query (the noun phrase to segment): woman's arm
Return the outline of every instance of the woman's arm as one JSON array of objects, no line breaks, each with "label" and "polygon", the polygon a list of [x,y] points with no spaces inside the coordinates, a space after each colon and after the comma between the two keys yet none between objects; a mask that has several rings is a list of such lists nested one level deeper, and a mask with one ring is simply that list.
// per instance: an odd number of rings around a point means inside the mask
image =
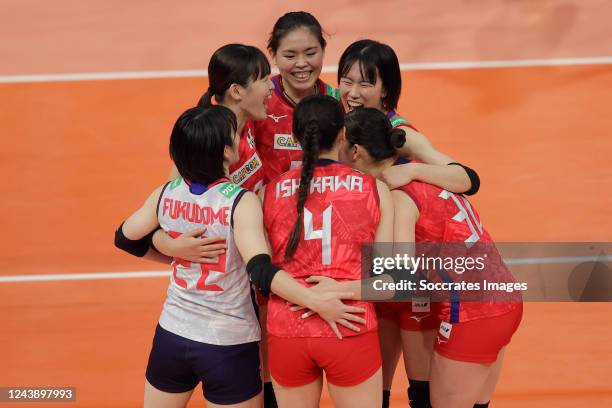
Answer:
[{"label": "woman's arm", "polygon": [[116,232],[115,237],[115,246],[133,255],[145,258],[151,260],[164,263],[171,263],[171,258],[165,256],[150,248],[151,235],[159,226],[157,215],[157,205],[163,186],[160,186],[152,192],[143,205],[122,223]]},{"label": "woman's arm", "polygon": [[218,263],[218,256],[224,254],[226,247],[225,238],[220,236],[204,237],[207,228],[202,227],[182,234],[176,238],[171,238],[163,229],[159,229],[152,235],[152,244],[162,254],[172,257],[198,263],[213,264]]},{"label": "woman's arm", "polygon": [[479,177],[475,171],[456,162],[450,157],[438,151],[432,144],[427,137],[411,128],[404,126],[399,127],[406,132],[406,142],[398,151],[404,156],[424,163],[412,163],[388,168],[383,174],[383,180],[392,188],[396,188],[413,180],[417,180],[436,185],[449,191],[462,194],[474,194],[478,191],[480,184]]}]

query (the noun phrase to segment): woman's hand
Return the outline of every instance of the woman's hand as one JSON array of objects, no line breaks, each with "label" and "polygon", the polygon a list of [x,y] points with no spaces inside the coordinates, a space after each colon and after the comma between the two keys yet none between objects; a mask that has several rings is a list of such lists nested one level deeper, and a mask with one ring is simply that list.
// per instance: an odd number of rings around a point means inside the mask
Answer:
[{"label": "woman's hand", "polygon": [[218,263],[220,255],[225,254],[226,245],[225,238],[220,236],[210,237],[205,237],[202,235],[206,232],[206,228],[201,228],[189,232],[178,235],[176,238],[172,238],[162,230],[158,230],[153,237],[154,246],[162,253],[168,256],[197,263],[212,264]]},{"label": "woman's hand", "polygon": [[383,171],[381,176],[381,180],[388,186],[390,190],[400,187],[411,182],[416,179],[415,171],[418,165],[417,163],[408,163],[406,164],[391,166]]},{"label": "woman's hand", "polygon": [[[331,278],[322,276],[310,276],[305,282],[317,284],[308,289],[313,292],[314,300],[310,308],[302,314],[302,318],[307,318],[315,314],[317,314],[330,325],[331,329],[340,340],[342,336],[338,328],[338,324],[354,331],[359,332],[360,328],[351,322],[365,324],[365,319],[355,314],[364,314],[366,310],[360,307],[345,305],[341,299],[354,299],[354,293],[343,291],[340,283]],[[300,306],[295,306],[290,308],[293,311],[307,309]]]}]

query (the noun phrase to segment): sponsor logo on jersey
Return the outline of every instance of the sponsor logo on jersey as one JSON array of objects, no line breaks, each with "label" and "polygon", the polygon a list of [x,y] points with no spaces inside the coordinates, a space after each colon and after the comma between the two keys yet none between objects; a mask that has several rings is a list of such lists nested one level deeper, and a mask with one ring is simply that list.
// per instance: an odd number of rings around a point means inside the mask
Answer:
[{"label": "sponsor logo on jersey", "polygon": [[430,302],[428,297],[416,297],[412,299],[412,311],[415,312],[422,312],[420,313],[430,312]]},{"label": "sponsor logo on jersey", "polygon": [[447,340],[441,339],[440,336],[437,336],[437,340],[438,344],[446,343],[449,341]]},{"label": "sponsor logo on jersey", "polygon": [[172,190],[180,185],[183,180],[181,176],[170,183],[169,187],[169,191]]},{"label": "sponsor logo on jersey", "polygon": [[428,314],[417,316],[410,316],[418,323],[419,323],[425,318],[430,316],[429,312]]},{"label": "sponsor logo on jersey", "polygon": [[281,150],[301,150],[301,145],[293,138],[291,134],[274,134],[274,149]]},{"label": "sponsor logo on jersey", "polygon": [[441,322],[439,330],[439,334],[448,339],[450,338],[452,328],[452,324],[451,324],[447,322]]},{"label": "sponsor logo on jersey", "polygon": [[326,94],[330,96],[331,96],[337,100],[340,100],[340,96],[339,89],[332,86],[328,84],[326,88]]},{"label": "sponsor logo on jersey", "polygon": [[289,115],[284,115],[276,116],[273,114],[268,115],[268,117],[272,119],[275,123],[279,123],[280,119],[287,117]]},{"label": "sponsor logo on jersey", "polygon": [[230,176],[232,183],[237,184],[242,184],[258,170],[262,167],[261,161],[257,153],[254,153],[249,160],[245,162],[242,166],[234,171]]},{"label": "sponsor logo on jersey", "polygon": [[230,183],[224,183],[220,188],[220,193],[226,197],[229,198],[233,197],[237,192],[241,190],[241,188],[239,185]]},{"label": "sponsor logo on jersey", "polygon": [[397,115],[390,119],[390,122],[393,128],[395,128],[402,125],[409,125],[410,123],[408,120],[400,116]]}]

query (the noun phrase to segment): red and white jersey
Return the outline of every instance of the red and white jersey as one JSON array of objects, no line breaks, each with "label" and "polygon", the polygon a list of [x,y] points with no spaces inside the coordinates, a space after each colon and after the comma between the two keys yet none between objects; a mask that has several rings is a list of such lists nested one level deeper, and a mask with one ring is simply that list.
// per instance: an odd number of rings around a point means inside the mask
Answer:
[{"label": "red and white jersey", "polygon": [[[264,221],[272,249],[274,263],[289,273],[306,287],[305,278],[314,275],[326,276],[338,280],[361,280],[362,253],[360,244],[373,243],[380,218],[379,197],[375,179],[337,162],[329,160],[320,160],[315,169],[304,211],[302,235],[295,253],[289,260],[285,260],[285,249],[297,218],[297,193],[300,179],[301,167],[289,171],[275,179],[266,186],[264,204]],[[267,328],[269,333],[283,337],[335,337],[328,324],[317,315],[306,319],[300,317],[303,312],[292,312],[285,300],[272,294],[268,306]],[[352,304],[365,308],[366,323],[361,332],[373,330],[378,326],[372,303],[358,301],[346,301]],[[340,327],[343,336],[351,336],[359,333]]]},{"label": "red and white jersey", "polygon": [[[484,256],[486,267],[482,272],[465,272],[465,276],[460,276],[461,280],[482,282],[482,279],[500,282],[514,282],[514,278],[503,261],[491,237],[482,224],[478,215],[469,202],[464,196],[452,193],[433,185],[417,181],[413,181],[399,188],[410,196],[415,203],[419,210],[419,217],[415,226],[415,243],[454,243],[447,245],[440,245],[443,252],[438,256],[452,256],[466,255],[474,257]],[[454,302],[442,302],[440,314],[440,319],[452,323],[461,322],[504,314],[518,307],[518,303],[497,301],[477,302],[473,301],[463,302],[458,297]],[[453,277],[454,271],[447,271],[447,275],[454,281]],[[438,276],[437,281],[445,280]]]},{"label": "red and white jersey", "polygon": [[[266,100],[268,119],[255,122],[254,134],[257,148],[264,165],[264,184],[268,183],[274,178],[293,168],[301,165],[302,155],[301,145],[292,137],[292,117],[295,106],[283,94],[281,77],[278,75],[271,78],[275,88],[270,99]],[[339,100],[339,90],[319,80],[317,84],[320,94],[330,95]]]},{"label": "red and white jersey", "polygon": [[235,184],[229,183],[229,179],[222,179],[207,186],[196,184],[191,185],[180,178],[167,184],[161,194],[157,209],[159,224],[173,238],[197,228],[206,227],[208,236],[222,236],[226,238],[227,249],[225,254],[220,256],[218,264],[200,264],[178,259],[172,260],[173,271],[159,323],[164,329],[183,337],[208,344],[223,345],[234,345],[260,340],[260,328],[251,296],[251,287],[245,265],[235,245],[231,223],[233,209],[237,200],[246,191]]},{"label": "red and white jersey", "polygon": [[229,168],[230,175],[229,177],[232,183],[237,184],[246,189],[253,192],[257,192],[264,185],[264,172],[263,163],[256,149],[256,144],[254,136],[254,121],[247,121],[244,126],[240,139],[239,146],[239,161]]}]

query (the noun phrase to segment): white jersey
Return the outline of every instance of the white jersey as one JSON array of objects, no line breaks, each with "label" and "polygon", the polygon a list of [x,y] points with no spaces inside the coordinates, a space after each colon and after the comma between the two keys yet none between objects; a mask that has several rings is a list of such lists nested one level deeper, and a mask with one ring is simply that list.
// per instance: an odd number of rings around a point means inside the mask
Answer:
[{"label": "white jersey", "polygon": [[235,245],[231,223],[232,213],[236,200],[245,190],[226,179],[219,180],[207,187],[195,184],[191,186],[181,178],[167,184],[160,197],[157,210],[159,224],[173,238],[181,234],[206,226],[206,236],[225,236],[227,247],[225,254],[220,256],[218,264],[205,264],[193,263],[179,259],[172,260],[173,271],[159,323],[165,329],[175,334],[192,340],[215,345],[233,345],[261,340],[260,327],[251,295],[251,286],[244,262]]}]

